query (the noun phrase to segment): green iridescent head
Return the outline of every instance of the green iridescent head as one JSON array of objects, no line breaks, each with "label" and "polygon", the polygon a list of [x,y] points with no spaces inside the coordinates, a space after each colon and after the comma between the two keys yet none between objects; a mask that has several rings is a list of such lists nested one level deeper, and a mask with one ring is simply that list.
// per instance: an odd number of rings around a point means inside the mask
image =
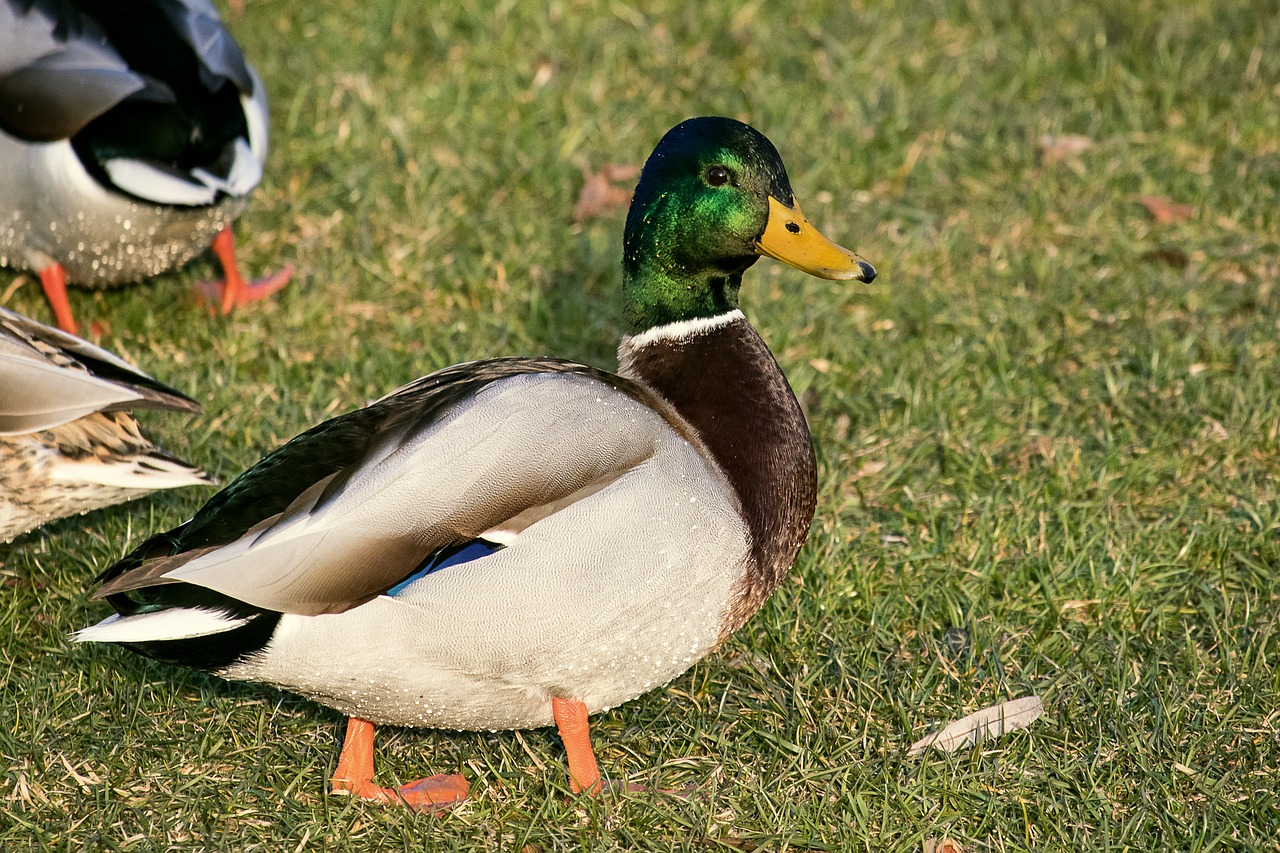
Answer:
[{"label": "green iridescent head", "polygon": [[664,136],[646,163],[630,207],[624,241],[623,279],[625,323],[630,334],[675,321],[714,316],[736,308],[742,273],[764,253],[822,278],[869,281],[876,275],[872,266],[824,237],[805,219],[794,199],[785,169],[774,145],[754,128],[727,117],[701,117],[683,121]]}]

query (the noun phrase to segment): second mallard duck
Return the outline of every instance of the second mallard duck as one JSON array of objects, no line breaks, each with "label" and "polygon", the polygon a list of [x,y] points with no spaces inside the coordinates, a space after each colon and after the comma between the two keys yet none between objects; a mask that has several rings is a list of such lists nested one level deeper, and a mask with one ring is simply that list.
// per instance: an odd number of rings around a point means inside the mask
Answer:
[{"label": "second mallard duck", "polygon": [[98,596],[109,600],[118,614],[78,634],[79,640],[119,643],[139,653],[241,679],[274,684],[334,707],[351,717],[333,788],[370,799],[433,807],[466,797],[467,783],[460,776],[437,776],[390,790],[373,782],[373,724],[492,730],[557,725],[565,744],[573,790],[595,791],[601,785],[586,718],[668,682],[729,637],[773,592],[807,537],[816,504],[815,460],[805,420],[781,369],[737,306],[742,275],[763,253],[823,278],[871,281],[874,268],[820,235],[799,211],[777,150],[760,132],[729,118],[697,118],[678,125],[662,139],[643,170],[626,224],[622,285],[626,326],[618,374],[554,359],[503,359],[458,365],[421,378],[367,407],[321,424],[265,457],[180,527],[154,536],[104,573]]},{"label": "second mallard duck", "polygon": [[230,226],[260,179],[268,145],[264,87],[207,0],[0,0],[0,247],[0,264],[36,270],[62,330],[77,332],[65,289],[68,281],[99,287],[137,280],[182,264],[212,244],[225,272],[220,299],[222,311],[271,294],[287,283],[290,269],[258,282],[246,282],[236,268]]}]

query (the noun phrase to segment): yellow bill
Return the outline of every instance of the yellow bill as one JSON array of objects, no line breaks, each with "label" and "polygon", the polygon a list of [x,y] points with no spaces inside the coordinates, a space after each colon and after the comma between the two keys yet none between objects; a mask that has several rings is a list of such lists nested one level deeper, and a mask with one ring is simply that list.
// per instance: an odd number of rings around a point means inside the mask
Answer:
[{"label": "yellow bill", "polygon": [[821,234],[807,219],[797,205],[789,207],[770,196],[768,221],[764,232],[756,243],[757,249],[763,254],[781,261],[817,277],[834,280],[855,280],[870,283],[876,276],[875,268],[855,253],[838,245]]}]

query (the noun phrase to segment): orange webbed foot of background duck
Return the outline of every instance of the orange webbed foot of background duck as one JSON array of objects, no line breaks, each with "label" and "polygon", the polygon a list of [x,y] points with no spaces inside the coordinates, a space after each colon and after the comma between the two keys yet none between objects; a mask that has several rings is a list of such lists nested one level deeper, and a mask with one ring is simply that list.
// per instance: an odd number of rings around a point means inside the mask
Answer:
[{"label": "orange webbed foot of background duck", "polygon": [[277,273],[251,281],[244,278],[239,271],[235,256],[234,240],[229,226],[222,229],[215,238],[211,247],[223,268],[224,278],[222,282],[200,282],[194,286],[198,296],[209,304],[218,306],[219,313],[228,315],[234,308],[267,298],[284,288],[292,278],[293,266],[289,265]]}]

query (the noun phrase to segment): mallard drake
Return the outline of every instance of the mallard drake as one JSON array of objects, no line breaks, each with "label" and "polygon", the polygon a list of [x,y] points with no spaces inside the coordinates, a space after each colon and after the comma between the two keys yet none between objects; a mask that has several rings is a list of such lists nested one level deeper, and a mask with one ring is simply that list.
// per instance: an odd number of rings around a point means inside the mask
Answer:
[{"label": "mallard drake", "polygon": [[138,280],[178,266],[211,245],[224,267],[221,311],[271,294],[285,285],[292,270],[250,284],[237,272],[230,226],[260,179],[267,150],[267,117],[264,87],[207,0],[135,0],[126,4],[99,0],[0,0],[0,189],[0,265],[36,270],[62,330],[77,332],[66,294],[67,281],[98,287]]},{"label": "mallard drake", "polygon": [[155,490],[212,483],[203,472],[160,451],[143,436],[129,410],[146,408],[199,413],[198,403],[159,382],[104,349],[0,307],[0,387],[5,388],[0,405],[0,542],[6,542],[44,523],[143,496]]},{"label": "mallard drake", "polygon": [[572,790],[596,792],[601,784],[586,718],[668,682],[727,639],[771,595],[805,542],[815,509],[815,460],[805,418],[780,368],[737,304],[742,274],[764,253],[822,278],[871,281],[872,265],[824,238],[800,212],[776,148],[759,131],[726,117],[685,120],[665,135],[643,169],[626,224],[623,281],[625,327],[617,374],[554,358],[507,358],[456,365],[416,380],[369,406],[318,425],[261,459],[183,525],[152,537],[102,574],[96,597],[108,599],[117,613],[76,635],[79,640],[117,643],[143,655],[205,669],[226,678],[270,683],[329,705],[351,717],[332,787],[368,799],[436,807],[465,797],[468,783],[459,776],[436,776],[391,790],[373,782],[373,725],[501,730],[556,725],[566,746]]}]

